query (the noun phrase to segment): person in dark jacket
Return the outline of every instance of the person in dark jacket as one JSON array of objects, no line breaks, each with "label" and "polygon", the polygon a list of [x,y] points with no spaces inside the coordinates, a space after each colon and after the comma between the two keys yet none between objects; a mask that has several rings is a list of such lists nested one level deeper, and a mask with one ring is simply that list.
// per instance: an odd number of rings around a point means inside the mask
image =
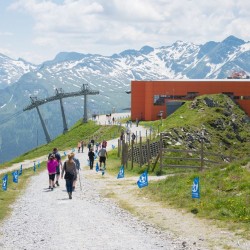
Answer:
[{"label": "person in dark jacket", "polygon": [[88,153],[90,168],[91,169],[93,169],[94,162],[95,152],[94,154],[93,149],[92,147]]}]

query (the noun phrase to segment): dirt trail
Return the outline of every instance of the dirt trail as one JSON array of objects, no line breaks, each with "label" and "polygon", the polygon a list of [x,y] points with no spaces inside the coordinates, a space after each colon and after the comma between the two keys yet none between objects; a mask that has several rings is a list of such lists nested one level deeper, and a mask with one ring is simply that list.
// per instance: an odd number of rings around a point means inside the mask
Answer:
[{"label": "dirt trail", "polygon": [[[106,174],[104,176],[93,174],[93,172],[87,170],[85,173],[85,177],[92,180],[101,194],[105,197],[112,199],[121,206],[129,210],[133,214],[141,219],[158,227],[166,231],[168,231],[185,240],[183,244],[188,243],[202,249],[239,249],[250,250],[250,242],[237,236],[233,233],[225,229],[221,229],[214,225],[213,221],[198,218],[194,215],[190,213],[172,208],[166,204],[152,201],[149,197],[145,197],[142,193],[142,189],[139,189],[136,184],[138,178],[132,177],[122,179],[118,179],[114,176]],[[149,177],[149,183],[152,181],[156,181],[160,179],[159,177]]]}]

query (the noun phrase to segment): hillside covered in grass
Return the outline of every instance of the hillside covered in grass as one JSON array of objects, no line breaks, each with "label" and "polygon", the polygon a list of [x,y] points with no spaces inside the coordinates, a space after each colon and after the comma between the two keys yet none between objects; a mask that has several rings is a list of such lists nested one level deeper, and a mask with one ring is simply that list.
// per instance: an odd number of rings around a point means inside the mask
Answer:
[{"label": "hillside covered in grass", "polygon": [[91,139],[95,139],[95,141],[102,141],[103,139],[107,140],[115,138],[119,136],[120,127],[115,125],[105,125],[107,126],[98,125],[92,121],[88,121],[88,123],[83,123],[80,119],[75,125],[70,128],[68,132],[59,136],[53,140],[49,143],[36,148],[18,157],[7,163],[1,164],[0,168],[7,165],[20,162],[27,159],[33,159],[44,155],[48,155],[49,151],[50,153],[55,146],[61,151],[65,151],[70,150],[77,147],[77,143],[82,140],[87,144]]},{"label": "hillside covered in grass", "polygon": [[168,139],[168,144],[173,146],[177,145],[187,149],[198,149],[200,146],[201,138],[204,138],[204,146],[206,150],[223,153],[231,153],[236,157],[240,158],[248,155],[250,146],[250,120],[242,109],[231,99],[227,96],[222,94],[218,94],[214,95],[208,95],[200,96],[192,101],[188,101],[166,119],[163,119],[162,125],[159,126],[160,121],[156,121],[147,123],[147,126],[153,126],[155,130],[160,129],[160,132],[165,132]]},{"label": "hillside covered in grass", "polygon": [[[166,135],[168,147],[188,149],[196,151],[200,149],[201,140],[204,139],[204,146],[206,151],[223,154],[230,154],[234,157],[231,162],[225,161],[218,165],[213,164],[201,171],[197,169],[182,169],[164,168],[163,174],[173,173],[173,175],[163,180],[150,183],[147,189],[143,189],[144,195],[148,195],[153,199],[160,201],[164,204],[179,208],[203,218],[215,219],[215,223],[231,229],[249,238],[250,226],[250,159],[249,155],[250,149],[250,126],[249,119],[243,111],[228,96],[222,95],[211,95],[201,96],[192,101],[188,101],[174,113],[164,120],[160,130]],[[192,182],[195,177],[199,177],[200,181],[200,199],[192,199],[191,194]],[[156,129],[160,122],[156,121],[148,124]]]}]

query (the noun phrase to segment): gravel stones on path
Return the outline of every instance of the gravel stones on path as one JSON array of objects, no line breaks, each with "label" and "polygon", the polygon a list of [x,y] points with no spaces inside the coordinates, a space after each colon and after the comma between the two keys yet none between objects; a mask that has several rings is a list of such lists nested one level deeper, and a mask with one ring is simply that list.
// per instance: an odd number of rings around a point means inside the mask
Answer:
[{"label": "gravel stones on path", "polygon": [[0,249],[25,249],[27,250],[40,249],[105,249],[109,250],[116,249],[180,249],[192,249],[187,246],[183,246],[183,242],[179,239],[176,239],[168,233],[160,231],[147,224],[140,221],[124,210],[120,209],[116,204],[108,199],[102,198],[91,181],[84,178],[83,171],[81,171],[81,179],[82,189],[81,191],[79,180],[76,188],[76,192],[73,193],[73,199],[69,201],[65,186],[65,180],[60,180],[60,186],[51,191],[47,189],[48,178],[46,170],[39,175],[32,177],[29,187],[13,206],[13,211],[10,218],[5,221],[1,228]]}]

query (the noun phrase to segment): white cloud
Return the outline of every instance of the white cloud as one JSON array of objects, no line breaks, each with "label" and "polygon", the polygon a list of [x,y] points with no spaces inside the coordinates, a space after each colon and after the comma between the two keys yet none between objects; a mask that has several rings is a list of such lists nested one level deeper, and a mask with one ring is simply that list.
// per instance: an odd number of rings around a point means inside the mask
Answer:
[{"label": "white cloud", "polygon": [[250,8],[250,0],[212,0],[208,1],[192,0],[122,0],[49,0],[45,1],[31,0],[17,0],[8,8],[13,11],[20,11],[29,15],[34,19],[34,24],[33,28],[34,36],[32,41],[35,45],[40,46],[44,49],[49,46],[51,51],[74,51],[90,53],[112,54],[124,49],[133,48],[140,48],[146,44],[154,46],[169,45],[177,40],[190,41],[196,43],[203,43],[211,40],[220,41],[230,35],[234,35],[244,39],[248,39],[250,30],[249,26],[250,18],[248,11]]},{"label": "white cloud", "polygon": [[0,37],[3,36],[1,37],[6,36],[13,36],[13,33],[9,32],[0,32]]}]

